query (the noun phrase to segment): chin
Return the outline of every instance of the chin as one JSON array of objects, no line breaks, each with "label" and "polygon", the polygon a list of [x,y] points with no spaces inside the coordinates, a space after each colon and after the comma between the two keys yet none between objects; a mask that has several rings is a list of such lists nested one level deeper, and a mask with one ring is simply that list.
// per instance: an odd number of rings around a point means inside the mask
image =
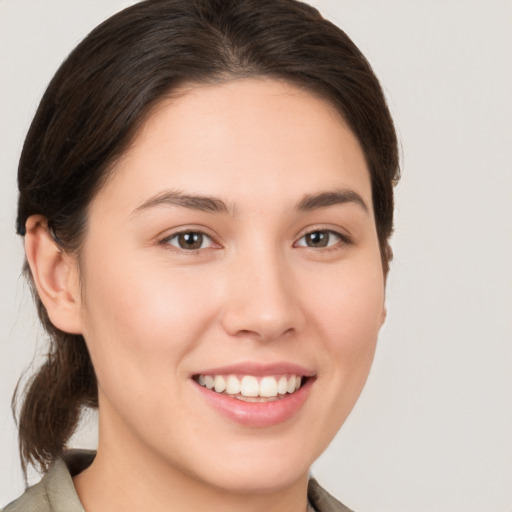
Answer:
[{"label": "chin", "polygon": [[205,476],[213,486],[241,494],[263,494],[283,490],[301,480],[307,480],[310,467],[316,457],[308,455],[309,450],[301,443],[292,447],[289,443],[279,446],[267,439],[267,442],[257,442],[256,446],[237,447],[233,446],[215,460],[205,461],[203,468],[208,472]]},{"label": "chin", "polygon": [[309,468],[303,468],[300,472],[296,468],[291,470],[289,466],[279,465],[271,469],[272,463],[267,464],[263,467],[248,463],[246,467],[237,467],[237,471],[232,471],[228,474],[220,475],[216,475],[215,482],[212,482],[214,486],[225,489],[237,494],[267,494],[280,491],[289,487],[298,481],[303,479],[307,479]]}]

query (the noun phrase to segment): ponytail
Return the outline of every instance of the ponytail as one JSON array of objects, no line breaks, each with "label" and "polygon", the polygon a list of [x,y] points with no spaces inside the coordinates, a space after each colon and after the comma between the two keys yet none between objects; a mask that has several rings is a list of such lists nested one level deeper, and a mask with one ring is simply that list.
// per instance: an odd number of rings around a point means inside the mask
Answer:
[{"label": "ponytail", "polygon": [[[50,322],[45,309],[38,296],[34,294],[40,318],[50,337],[50,346],[44,362],[35,375],[26,385],[22,404],[18,419],[19,444],[22,468],[26,475],[27,465],[31,464],[44,471],[62,454],[69,439],[75,431],[83,406],[97,407],[97,384],[89,354],[82,336],[63,332],[55,328]],[[13,398],[13,410],[17,407],[18,387]],[[30,271],[26,269],[30,282],[31,280]]]}]

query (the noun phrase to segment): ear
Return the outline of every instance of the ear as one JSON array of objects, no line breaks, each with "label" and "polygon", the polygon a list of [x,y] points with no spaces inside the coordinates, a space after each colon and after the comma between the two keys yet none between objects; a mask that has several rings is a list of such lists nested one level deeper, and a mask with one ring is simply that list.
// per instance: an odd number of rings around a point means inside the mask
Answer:
[{"label": "ear", "polygon": [[382,327],[384,324],[387,317],[387,309],[385,303],[384,303],[382,307],[381,318],[381,322],[380,326]]},{"label": "ear", "polygon": [[26,221],[25,249],[26,255],[38,294],[46,309],[50,320],[54,326],[63,331],[73,334],[81,334],[82,330],[79,280],[78,275],[78,268],[76,257],[63,251],[55,241],[49,230],[46,218],[40,215],[33,215]]}]

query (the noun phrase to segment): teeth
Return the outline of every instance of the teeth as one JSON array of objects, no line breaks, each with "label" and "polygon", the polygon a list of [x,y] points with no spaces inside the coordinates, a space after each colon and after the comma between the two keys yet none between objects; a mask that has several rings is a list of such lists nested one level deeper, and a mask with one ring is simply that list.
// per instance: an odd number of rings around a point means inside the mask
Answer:
[{"label": "teeth", "polygon": [[259,386],[256,377],[250,376],[243,376],[241,383],[241,392],[242,396],[251,397],[255,397],[259,395]]},{"label": "teeth", "polygon": [[217,393],[222,393],[226,388],[226,384],[225,380],[222,375],[218,375],[214,377],[214,388]]},{"label": "teeth", "polygon": [[[294,392],[300,388],[302,381],[302,376],[293,375],[276,377],[272,376],[265,376],[258,380],[256,376],[246,375],[240,379],[234,375],[199,375],[197,381],[200,385],[219,393],[224,393],[230,395],[239,395],[249,398],[270,398]],[[260,401],[258,400],[247,400],[250,401]]]},{"label": "teeth", "polygon": [[205,384],[204,384],[208,389],[212,389],[214,386],[214,379],[212,376],[206,375],[205,377],[204,375],[204,380]]},{"label": "teeth", "polygon": [[231,375],[227,377],[226,393],[229,394],[235,395],[240,393],[241,391],[241,387],[240,380],[236,377],[232,375]]},{"label": "teeth", "polygon": [[288,380],[287,387],[287,391],[288,393],[292,393],[295,391],[296,387],[296,378],[295,376],[291,376]]},{"label": "teeth", "polygon": [[259,387],[259,395],[263,397],[273,397],[277,395],[277,383],[275,377],[264,377],[261,381]]},{"label": "teeth", "polygon": [[282,376],[279,380],[277,384],[277,390],[278,394],[283,395],[287,393],[288,382],[286,377],[284,376]]}]

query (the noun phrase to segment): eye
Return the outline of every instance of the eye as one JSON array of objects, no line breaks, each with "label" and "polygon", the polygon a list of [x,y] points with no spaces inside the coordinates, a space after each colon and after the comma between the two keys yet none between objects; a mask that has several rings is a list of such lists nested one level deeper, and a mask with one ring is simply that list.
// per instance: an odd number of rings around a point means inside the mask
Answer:
[{"label": "eye", "polygon": [[295,245],[300,247],[319,248],[324,248],[328,247],[333,246],[343,241],[346,242],[346,238],[339,234],[331,230],[315,230],[304,235],[297,241]]},{"label": "eye", "polygon": [[213,240],[207,235],[198,231],[185,231],[176,233],[162,240],[162,244],[167,244],[182,250],[195,251],[212,247],[213,245]]}]

